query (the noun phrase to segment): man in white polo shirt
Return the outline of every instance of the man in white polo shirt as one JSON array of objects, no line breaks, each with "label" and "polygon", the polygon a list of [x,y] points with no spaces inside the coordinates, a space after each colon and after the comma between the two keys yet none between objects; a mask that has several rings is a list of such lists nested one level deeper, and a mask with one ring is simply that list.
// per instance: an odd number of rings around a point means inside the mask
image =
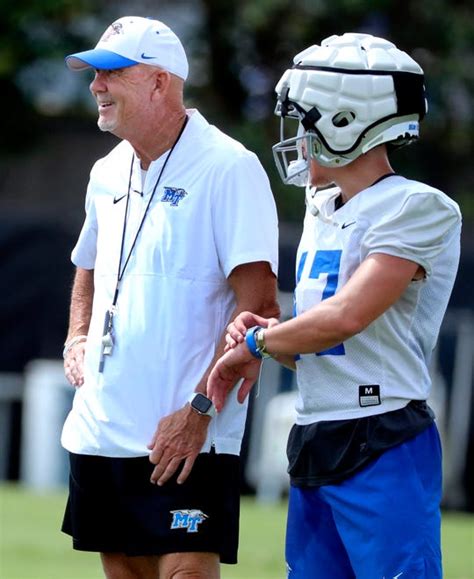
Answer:
[{"label": "man in white polo shirt", "polygon": [[63,428],[62,443],[71,455],[70,495],[62,530],[71,535],[75,549],[100,552],[107,578],[219,577],[219,562],[236,563],[239,501],[239,455],[247,409],[231,399],[218,417],[212,404],[204,395],[208,371],[223,352],[225,327],[243,309],[269,316],[279,315],[276,297],[277,249],[277,216],[268,178],[255,155],[208,123],[197,110],[186,110],[181,99],[189,65],[177,35],[159,21],[138,17],[124,17],[111,24],[94,49],[66,57],[70,70],[96,69],[90,89],[98,105],[98,126],[123,140],[92,168],[86,201],[86,219],[72,257],[77,269],[72,295],[69,330],[64,351],[66,377],[77,388],[72,409]]}]

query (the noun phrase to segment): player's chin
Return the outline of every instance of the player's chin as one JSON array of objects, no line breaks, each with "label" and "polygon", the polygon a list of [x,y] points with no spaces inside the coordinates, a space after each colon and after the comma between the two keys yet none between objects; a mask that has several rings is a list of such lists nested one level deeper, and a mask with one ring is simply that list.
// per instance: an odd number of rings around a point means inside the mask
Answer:
[{"label": "player's chin", "polygon": [[315,187],[319,189],[323,189],[329,187],[333,185],[333,180],[325,177],[325,176],[318,174],[315,175],[311,177],[310,183],[312,187]]}]

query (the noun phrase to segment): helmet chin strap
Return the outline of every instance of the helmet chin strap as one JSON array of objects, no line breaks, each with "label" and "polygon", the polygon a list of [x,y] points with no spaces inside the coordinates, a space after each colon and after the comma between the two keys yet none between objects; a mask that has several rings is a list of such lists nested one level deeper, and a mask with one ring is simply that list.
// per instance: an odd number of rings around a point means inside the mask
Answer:
[{"label": "helmet chin strap", "polygon": [[[334,219],[334,213],[329,214],[325,211],[328,200],[326,196],[318,198],[317,194],[319,191],[317,187],[312,185],[308,182],[305,189],[305,194],[306,204],[311,214],[327,224],[337,227],[340,225],[338,221]],[[325,191],[329,189],[333,190],[337,189],[338,195],[340,192],[339,188],[331,186],[332,187],[322,189],[321,192]]]},{"label": "helmet chin strap", "polygon": [[320,212],[314,203],[314,198],[317,193],[317,187],[312,185],[308,182],[305,189],[305,194],[306,204],[311,214],[316,217]]}]

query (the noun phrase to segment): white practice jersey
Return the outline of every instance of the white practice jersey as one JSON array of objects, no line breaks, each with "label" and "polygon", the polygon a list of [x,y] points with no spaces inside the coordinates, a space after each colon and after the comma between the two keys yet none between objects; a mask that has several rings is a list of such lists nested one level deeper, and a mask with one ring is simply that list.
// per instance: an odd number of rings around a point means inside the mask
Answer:
[{"label": "white practice jersey", "polygon": [[321,191],[308,203],[296,266],[295,314],[299,315],[331,296],[344,286],[363,260],[372,254],[381,253],[399,257],[418,263],[425,271],[425,279],[411,282],[399,300],[368,327],[348,340],[326,351],[300,356],[296,363],[299,398],[297,405],[297,424],[304,425],[323,420],[351,419],[388,412],[404,407],[411,400],[426,400],[430,391],[429,363],[453,286],[459,262],[461,217],[457,204],[440,191],[421,183],[393,175],[360,192],[335,212],[335,200],[341,192],[336,188]]},{"label": "white practice jersey", "polygon": [[[121,282],[113,328],[115,344],[112,355],[106,357],[103,372],[98,372],[105,315],[111,305],[116,285],[130,171],[133,164],[122,268],[129,254],[144,212],[157,181],[167,153],[151,164],[142,183],[142,171],[129,143],[123,141],[95,165],[91,173],[86,202],[87,217],[72,256],[73,263],[81,268],[94,270],[94,300],[85,358],[85,383],[76,392],[72,409],[63,428],[62,445],[71,452],[115,457],[144,456],[160,419],[184,406],[207,370],[235,306],[234,296],[227,279],[233,269],[242,264],[263,261],[270,263],[272,271],[277,274],[278,236],[276,208],[267,176],[255,155],[208,123],[197,111],[188,111],[189,121],[164,170]],[[218,453],[239,454],[247,407],[238,403],[234,394],[222,413],[212,419],[203,451],[208,451],[213,444]]]}]

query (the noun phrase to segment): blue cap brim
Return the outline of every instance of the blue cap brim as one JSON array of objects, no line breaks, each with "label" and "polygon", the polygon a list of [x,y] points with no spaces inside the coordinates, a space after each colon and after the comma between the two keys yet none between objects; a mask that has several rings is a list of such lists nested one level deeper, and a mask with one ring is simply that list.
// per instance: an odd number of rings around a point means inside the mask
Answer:
[{"label": "blue cap brim", "polygon": [[72,70],[78,71],[90,68],[109,70],[129,67],[140,63],[122,56],[113,52],[102,49],[93,49],[87,51],[76,53],[65,57],[66,65]]}]

